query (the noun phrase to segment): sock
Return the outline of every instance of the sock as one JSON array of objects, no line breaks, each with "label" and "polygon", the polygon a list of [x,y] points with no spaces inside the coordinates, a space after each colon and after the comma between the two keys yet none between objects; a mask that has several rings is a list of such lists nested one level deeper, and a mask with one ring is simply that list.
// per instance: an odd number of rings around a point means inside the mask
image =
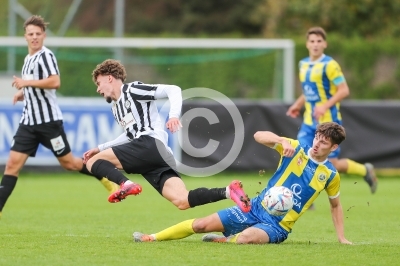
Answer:
[{"label": "sock", "polygon": [[83,166],[81,170],[79,172],[86,175],[92,176],[99,180],[100,181],[101,181],[103,177],[99,176],[96,176],[89,172],[87,168],[86,164],[83,164]]},{"label": "sock", "polygon": [[157,233],[153,235],[156,241],[172,240],[181,239],[189,236],[196,233],[193,230],[192,225],[194,221],[194,219],[190,219],[192,220],[187,220],[172,226]]},{"label": "sock", "polygon": [[346,173],[348,174],[352,174],[362,176],[364,177],[367,173],[367,167],[366,169],[365,165],[361,164],[349,159],[346,159],[346,160],[348,164],[348,168]]},{"label": "sock", "polygon": [[226,242],[235,243],[237,242],[237,238],[239,237],[240,233],[234,235],[227,237],[227,238]]},{"label": "sock", "polygon": [[97,159],[92,166],[92,172],[95,176],[99,176],[106,177],[108,180],[120,185],[120,184],[124,183],[129,180],[129,179],[124,176],[111,162],[101,159]]},{"label": "sock", "polygon": [[15,187],[17,180],[17,176],[8,175],[4,175],[2,178],[0,185],[0,212],[1,212],[7,200],[11,194]]},{"label": "sock", "polygon": [[206,204],[222,200],[227,198],[226,192],[226,188],[222,188],[214,188],[210,189],[206,188],[199,188],[192,190],[189,191],[188,197],[188,201],[191,208],[197,206]]},{"label": "sock", "polygon": [[103,177],[100,181],[102,184],[107,190],[110,194],[116,191],[117,189],[118,191],[119,186],[116,184],[112,182],[106,178]]}]

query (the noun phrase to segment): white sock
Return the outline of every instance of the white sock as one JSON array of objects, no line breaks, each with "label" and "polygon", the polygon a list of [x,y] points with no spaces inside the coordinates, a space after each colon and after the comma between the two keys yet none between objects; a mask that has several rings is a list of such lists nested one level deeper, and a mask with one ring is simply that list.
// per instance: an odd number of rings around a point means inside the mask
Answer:
[{"label": "white sock", "polygon": [[123,184],[126,185],[132,184],[134,183],[130,180],[128,180]]},{"label": "white sock", "polygon": [[155,241],[156,241],[156,237],[155,234],[150,234],[150,235],[154,240]]},{"label": "white sock", "polygon": [[230,196],[230,190],[228,185],[226,188],[226,198],[228,199],[232,198]]}]

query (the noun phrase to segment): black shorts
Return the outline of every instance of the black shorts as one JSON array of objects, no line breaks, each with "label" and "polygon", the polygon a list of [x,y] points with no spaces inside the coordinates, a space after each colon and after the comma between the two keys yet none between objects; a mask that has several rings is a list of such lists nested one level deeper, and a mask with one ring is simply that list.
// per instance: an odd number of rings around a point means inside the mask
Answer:
[{"label": "black shorts", "polygon": [[144,135],[139,137],[138,139],[134,139],[128,143],[112,147],[114,153],[120,162],[125,172],[129,174],[140,174],[161,194],[165,181],[172,177],[181,177],[176,170],[176,163],[173,156],[166,148],[162,142],[152,137]]},{"label": "black shorts", "polygon": [[61,157],[67,154],[71,151],[63,126],[63,122],[59,120],[59,121],[50,122],[32,126],[28,125],[20,124],[15,135],[11,146],[11,150],[27,154],[32,157],[35,157],[39,144],[41,144],[47,148],[51,150],[56,157]]}]

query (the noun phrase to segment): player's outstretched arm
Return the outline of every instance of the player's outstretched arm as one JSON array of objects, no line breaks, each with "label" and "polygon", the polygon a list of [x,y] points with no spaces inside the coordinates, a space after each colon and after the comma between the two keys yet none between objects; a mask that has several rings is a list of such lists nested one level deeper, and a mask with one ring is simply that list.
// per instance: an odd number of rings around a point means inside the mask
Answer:
[{"label": "player's outstretched arm", "polygon": [[283,150],[282,155],[287,157],[291,157],[295,154],[295,150],[288,140],[275,134],[275,133],[268,131],[259,131],[255,133],[254,137],[257,142],[271,148],[275,147],[275,145],[280,144],[282,145]]},{"label": "player's outstretched arm", "polygon": [[353,244],[345,238],[344,233],[344,225],[343,212],[339,197],[339,196],[333,199],[329,199],[331,208],[331,212],[332,218],[339,242],[343,244]]}]

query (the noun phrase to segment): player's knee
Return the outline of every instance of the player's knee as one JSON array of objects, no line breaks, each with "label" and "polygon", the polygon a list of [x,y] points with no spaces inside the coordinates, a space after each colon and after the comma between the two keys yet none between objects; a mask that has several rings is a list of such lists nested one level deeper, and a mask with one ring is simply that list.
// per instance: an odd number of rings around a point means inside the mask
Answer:
[{"label": "player's knee", "polygon": [[204,219],[195,219],[195,220],[192,225],[193,231],[196,233],[203,233],[208,232],[207,230],[208,222]]},{"label": "player's knee", "polygon": [[10,156],[6,163],[5,168],[5,173],[9,175],[13,175],[17,176],[23,165],[23,162]]},{"label": "player's knee", "polygon": [[180,210],[185,210],[189,208],[190,208],[190,206],[188,202],[187,198],[185,199],[177,199],[172,201],[173,204]]},{"label": "player's knee", "polygon": [[20,169],[18,169],[19,167],[17,166],[19,165],[14,162],[9,160],[10,161],[7,161],[5,168],[5,173],[9,174],[10,175],[17,175]]}]

